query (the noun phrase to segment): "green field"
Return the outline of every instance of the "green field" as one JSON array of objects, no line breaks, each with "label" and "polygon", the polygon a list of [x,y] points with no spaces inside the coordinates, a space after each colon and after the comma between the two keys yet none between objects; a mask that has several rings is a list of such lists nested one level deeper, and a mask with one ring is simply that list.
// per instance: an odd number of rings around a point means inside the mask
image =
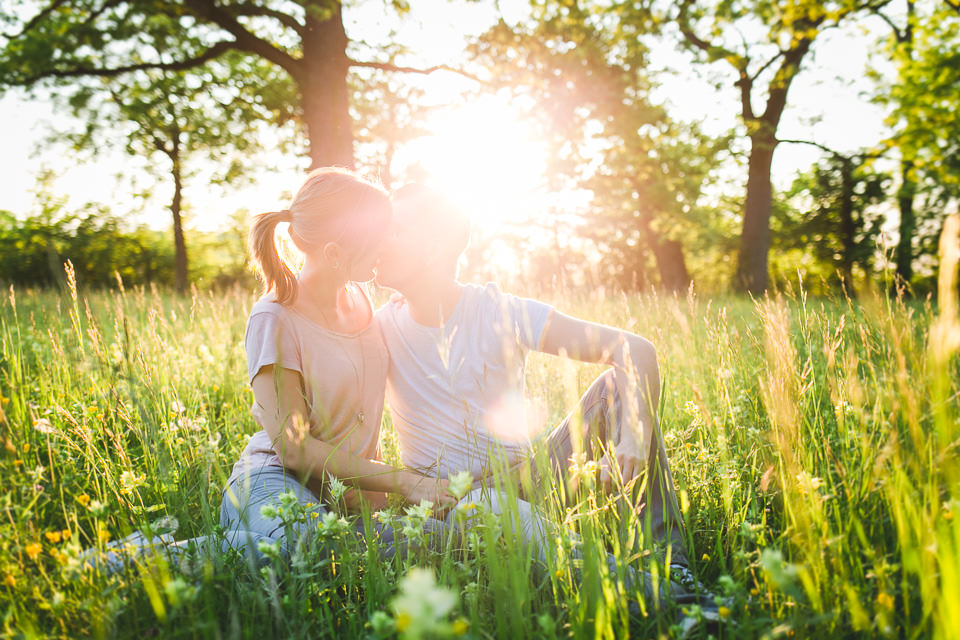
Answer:
[{"label": "green field", "polygon": [[[200,293],[187,299],[156,291],[60,292],[11,291],[0,303],[0,471],[3,481],[0,527],[0,612],[3,634],[12,637],[392,637],[458,636],[475,638],[673,636],[677,613],[671,605],[643,601],[599,562],[604,546],[620,554],[625,533],[605,499],[588,496],[568,509],[545,495],[546,512],[575,528],[584,540],[585,558],[573,562],[562,538],[540,564],[490,516],[465,540],[445,540],[442,554],[420,547],[382,562],[375,548],[342,533],[337,521],[318,524],[331,554],[308,548],[292,562],[255,571],[232,556],[203,558],[177,567],[149,558],[127,572],[109,577],[81,567],[76,553],[172,515],[179,523],[177,540],[215,531],[221,486],[255,426],[250,414],[242,339],[252,292]],[[545,296],[564,312],[629,329],[651,339],[659,351],[663,382],[661,422],[691,539],[696,574],[711,591],[725,598],[723,625],[694,632],[722,637],[957,637],[960,632],[960,423],[956,317],[940,322],[932,306],[865,295],[858,301],[807,299],[801,294],[765,299],[635,296],[598,293]],[[528,364],[528,391],[546,401],[555,423],[600,370],[535,354]],[[662,572],[653,556],[624,559]],[[396,455],[387,422],[384,450]]]}]

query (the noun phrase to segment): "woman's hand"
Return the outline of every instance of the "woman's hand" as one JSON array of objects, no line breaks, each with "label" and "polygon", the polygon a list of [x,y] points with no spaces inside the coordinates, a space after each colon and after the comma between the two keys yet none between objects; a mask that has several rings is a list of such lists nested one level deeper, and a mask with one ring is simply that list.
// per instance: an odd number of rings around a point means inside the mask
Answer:
[{"label": "woman's hand", "polygon": [[418,504],[423,500],[431,501],[435,513],[440,513],[454,506],[457,500],[448,490],[448,480],[408,472],[406,479],[406,486],[402,494],[411,503]]}]

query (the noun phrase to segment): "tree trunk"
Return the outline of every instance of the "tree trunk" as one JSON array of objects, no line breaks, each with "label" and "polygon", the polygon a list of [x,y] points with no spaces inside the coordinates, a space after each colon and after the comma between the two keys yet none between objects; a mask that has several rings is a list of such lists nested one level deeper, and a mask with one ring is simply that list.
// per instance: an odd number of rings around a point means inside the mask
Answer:
[{"label": "tree trunk", "polygon": [[854,194],[853,173],[853,162],[851,158],[841,157],[841,201],[840,205],[841,227],[841,234],[843,245],[841,271],[847,296],[854,297],[855,293],[852,282],[852,267],[855,259],[856,247],[856,228],[853,215],[853,198]]},{"label": "tree trunk", "polygon": [[764,127],[751,136],[751,149],[749,157],[747,189],[736,279],[737,286],[744,291],[756,294],[762,294],[768,286],[768,254],[770,242],[769,222],[772,204],[771,168],[774,149],[776,144],[774,127]]},{"label": "tree trunk", "polygon": [[671,292],[684,292],[689,288],[691,281],[685,262],[682,244],[674,240],[665,240],[654,248],[662,285],[665,289]]},{"label": "tree trunk", "polygon": [[[305,19],[306,29],[303,39],[303,72],[297,80],[302,99],[303,116],[310,146],[311,169],[323,166],[341,166],[350,168],[354,167],[352,127],[349,110],[349,90],[347,80],[349,62],[346,53],[347,39],[342,20],[340,3],[320,3],[312,7],[308,6]],[[330,16],[320,21],[324,13]]]},{"label": "tree trunk", "polygon": [[[912,158],[904,158],[901,162],[901,184],[897,194],[897,198],[900,215],[899,236],[895,254],[896,266],[896,280],[895,287],[909,284],[912,278],[913,255],[912,246],[913,237],[916,225],[916,215],[914,209],[914,199],[916,191],[916,183],[913,176],[914,162]],[[912,62],[914,58],[914,34],[913,23],[915,11],[915,0],[907,0],[907,18],[903,32],[897,35],[898,42],[905,48],[908,59]]]},{"label": "tree trunk", "polygon": [[653,252],[656,260],[662,289],[672,292],[682,292],[688,290],[691,280],[685,262],[682,244],[674,240],[665,239],[652,228],[650,215],[644,215],[641,219],[641,225],[648,245]]},{"label": "tree trunk", "polygon": [[916,184],[912,173],[913,169],[913,161],[906,160],[901,163],[901,184],[897,194],[897,198],[900,214],[899,237],[896,249],[896,274],[899,284],[909,284],[912,278],[912,265],[913,261],[912,242],[916,224],[916,217],[914,209],[914,198],[916,190]]},{"label": "tree trunk", "polygon": [[183,229],[181,212],[182,196],[182,182],[179,152],[179,139],[175,136],[170,156],[172,163],[172,171],[175,189],[171,207],[173,218],[173,226],[175,246],[175,287],[177,292],[181,294],[186,293],[188,286],[188,260]]}]

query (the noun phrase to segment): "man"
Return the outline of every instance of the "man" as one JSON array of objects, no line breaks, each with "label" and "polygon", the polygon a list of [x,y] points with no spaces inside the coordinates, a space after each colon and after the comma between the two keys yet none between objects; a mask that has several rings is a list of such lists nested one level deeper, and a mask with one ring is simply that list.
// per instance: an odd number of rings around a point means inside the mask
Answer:
[{"label": "man", "polygon": [[[434,190],[414,185],[395,193],[393,230],[377,269],[377,282],[401,293],[377,313],[390,355],[387,394],[404,464],[443,478],[466,469],[476,478],[489,477],[498,464],[511,469],[527,488],[544,485],[544,469],[535,463],[536,453],[545,450],[549,468],[564,490],[572,457],[582,452],[598,462],[600,487],[640,493],[632,503],[649,538],[670,546],[671,564],[686,567],[683,524],[654,408],[659,398],[659,368],[652,343],[632,333],[570,317],[539,301],[510,296],[491,283],[484,287],[457,282],[457,262],[468,242],[469,224],[465,216]],[[557,428],[532,443],[523,410],[524,359],[529,350],[613,366],[590,386],[577,407]]]}]

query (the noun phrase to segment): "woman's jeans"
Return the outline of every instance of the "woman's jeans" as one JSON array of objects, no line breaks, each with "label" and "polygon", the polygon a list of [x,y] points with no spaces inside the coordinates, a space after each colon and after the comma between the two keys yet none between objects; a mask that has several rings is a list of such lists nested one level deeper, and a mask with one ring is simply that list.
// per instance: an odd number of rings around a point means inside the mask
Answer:
[{"label": "woman's jeans", "polygon": [[[320,497],[300,482],[292,472],[282,467],[264,466],[237,477],[223,490],[220,511],[220,522],[234,547],[246,546],[263,563],[263,555],[259,548],[261,542],[276,545],[282,556],[289,559],[298,539],[307,539],[316,531],[320,520],[328,511]],[[265,506],[279,506],[279,495],[291,491],[308,516],[286,524],[275,509],[271,515],[265,515],[262,510]],[[393,549],[393,530],[372,520],[373,531],[368,533],[377,535],[388,552]],[[354,533],[364,536],[364,524],[358,517],[353,526]],[[287,539],[291,533],[294,539]]]}]

